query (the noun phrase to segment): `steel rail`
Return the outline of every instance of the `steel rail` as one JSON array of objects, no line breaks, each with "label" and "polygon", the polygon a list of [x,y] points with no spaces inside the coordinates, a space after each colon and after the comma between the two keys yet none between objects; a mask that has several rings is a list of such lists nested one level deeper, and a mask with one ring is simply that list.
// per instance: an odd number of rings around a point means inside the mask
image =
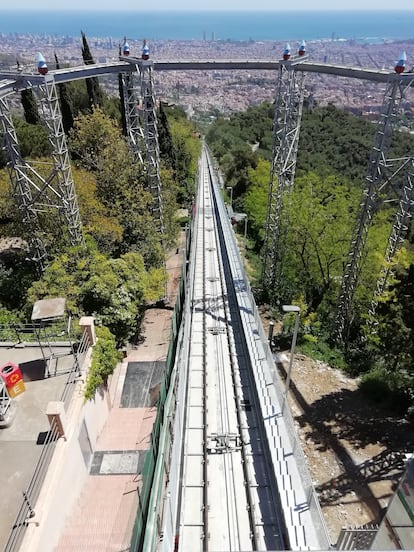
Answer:
[{"label": "steel rail", "polygon": [[258,549],[258,540],[256,534],[256,526],[262,522],[256,519],[256,513],[251,488],[257,482],[252,482],[248,469],[249,464],[248,453],[244,438],[244,434],[246,425],[243,422],[241,413],[243,408],[242,387],[240,376],[237,364],[234,360],[237,356],[237,352],[231,335],[235,330],[229,303],[230,290],[228,288],[223,257],[224,245],[221,235],[221,231],[220,222],[218,214],[217,201],[213,184],[214,178],[214,169],[208,154],[207,149],[205,152],[211,189],[213,194],[214,209],[217,219],[216,228],[217,234],[217,241],[222,252],[220,266],[220,279],[227,292],[223,299],[223,304],[225,312],[224,318],[224,322],[227,332],[227,344],[230,355],[230,360],[233,400],[235,401],[236,409],[237,426],[240,437],[240,448],[242,459],[242,464],[244,483],[249,519],[252,544],[254,550]]},{"label": "steel rail", "polygon": [[[288,539],[277,486],[271,466],[267,441],[262,422],[262,418],[253,371],[252,361],[244,337],[242,324],[240,318],[240,310],[244,307],[239,304],[236,295],[236,286],[230,266],[230,254],[227,248],[224,224],[222,218],[228,215],[223,205],[212,162],[207,151],[207,156],[211,178],[215,209],[221,244],[221,263],[222,277],[227,287],[226,322],[231,328],[229,335],[238,334],[238,342],[231,340],[229,346],[232,353],[231,358],[234,398],[237,406],[236,410],[241,439],[241,447],[245,486],[254,549],[285,549],[288,543]],[[260,443],[258,455],[254,448],[252,442]],[[264,512],[267,504],[268,512]],[[260,481],[256,480],[259,473]],[[247,362],[242,362],[243,357]]]},{"label": "steel rail", "polygon": [[[207,350],[206,342],[207,328],[207,323],[205,314],[206,308],[205,300],[206,296],[206,258],[205,254],[206,246],[206,218],[204,213],[205,209],[205,201],[203,192],[201,187],[198,195],[202,209],[198,216],[202,216],[202,246],[204,254],[202,258],[203,268],[203,356],[203,387],[204,391],[203,396],[203,458],[203,519],[204,526],[203,531],[203,542],[202,547],[204,552],[208,550],[208,506],[208,458],[206,445],[208,438],[207,402],[207,368],[206,364]],[[205,180],[204,168],[201,162],[202,179]]]},{"label": "steel rail", "polygon": [[[209,458],[209,486],[214,485],[217,474],[215,463],[223,474],[222,488],[225,494],[221,501],[225,504],[227,547],[231,550],[245,549],[247,545],[246,537],[245,514],[251,528],[252,505],[248,500],[248,495],[244,495],[247,503],[240,509],[238,489],[245,488],[248,484],[241,469],[245,460],[242,449],[238,450],[237,443],[240,433],[237,415],[237,404],[235,404],[232,356],[229,347],[231,327],[226,318],[225,306],[227,291],[221,263],[222,252],[211,183],[211,176],[207,164],[204,185],[204,201],[208,197],[211,214],[211,227],[207,228],[210,251],[204,249],[204,257],[209,265],[211,275],[216,276],[211,281],[208,308],[205,313],[215,324],[211,332],[216,337],[210,337],[210,341],[214,340],[215,348],[212,364],[206,363],[211,391],[215,391],[214,400],[210,402],[208,421],[209,427],[217,430],[218,444],[224,448]],[[221,544],[216,535],[209,534],[212,549]],[[250,530],[246,536],[252,549],[256,548],[254,544],[254,533]],[[212,508],[212,504],[208,503],[208,509]],[[206,259],[208,251],[211,255]],[[212,412],[214,407],[217,412]],[[217,533],[217,521],[215,527]],[[211,394],[207,387],[206,391]]]}]

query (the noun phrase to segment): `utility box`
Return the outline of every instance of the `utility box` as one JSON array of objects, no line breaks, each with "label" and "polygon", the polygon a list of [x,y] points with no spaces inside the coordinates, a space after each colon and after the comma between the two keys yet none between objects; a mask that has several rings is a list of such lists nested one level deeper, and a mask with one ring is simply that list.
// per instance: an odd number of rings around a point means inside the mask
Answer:
[{"label": "utility box", "polygon": [[12,399],[25,391],[25,385],[24,385],[22,373],[18,365],[9,362],[0,368],[0,374],[6,386],[9,395]]}]

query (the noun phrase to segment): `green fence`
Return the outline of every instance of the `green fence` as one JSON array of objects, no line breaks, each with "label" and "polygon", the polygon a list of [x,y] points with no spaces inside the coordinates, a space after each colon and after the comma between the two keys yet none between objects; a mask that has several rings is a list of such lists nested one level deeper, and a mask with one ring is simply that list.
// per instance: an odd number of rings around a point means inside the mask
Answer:
[{"label": "green fence", "polygon": [[[181,324],[185,299],[185,293],[187,270],[191,239],[191,229],[188,227],[186,237],[186,254],[183,263],[178,293],[171,323],[170,341],[166,361],[166,366],[163,380],[161,384],[157,415],[152,430],[150,447],[147,452],[142,470],[142,485],[139,491],[139,503],[132,534],[130,550],[136,552],[143,550],[144,539],[155,543],[158,533],[157,527],[147,521],[155,503],[159,505],[164,487],[163,483],[168,470],[164,460],[169,453],[171,437],[170,430],[165,420],[165,412],[169,412],[174,396],[172,385],[174,381],[172,377],[175,362],[179,332]],[[152,488],[156,489],[155,496]],[[157,486],[153,485],[156,480]]]}]

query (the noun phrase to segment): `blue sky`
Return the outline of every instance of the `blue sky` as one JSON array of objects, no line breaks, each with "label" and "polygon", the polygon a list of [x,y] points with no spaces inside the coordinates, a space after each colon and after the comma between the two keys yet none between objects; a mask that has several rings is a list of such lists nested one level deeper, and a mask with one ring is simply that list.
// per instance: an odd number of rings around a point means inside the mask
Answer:
[{"label": "blue sky", "polygon": [[[174,11],[183,10],[271,10],[293,10],[300,9],[306,11],[321,9],[332,9],[391,10],[395,9],[402,10],[413,10],[413,0],[400,0],[396,3],[383,0],[348,0],[344,2],[334,2],[330,0],[295,0],[283,3],[275,0],[202,0],[157,0],[149,4],[144,2],[147,11],[164,10]],[[61,3],[72,9],[102,10],[139,11],[145,11],[133,2],[116,3],[112,0],[72,0],[67,3]],[[14,9],[59,10],[59,3],[55,0],[21,0],[11,7],[10,3],[7,8]]]}]

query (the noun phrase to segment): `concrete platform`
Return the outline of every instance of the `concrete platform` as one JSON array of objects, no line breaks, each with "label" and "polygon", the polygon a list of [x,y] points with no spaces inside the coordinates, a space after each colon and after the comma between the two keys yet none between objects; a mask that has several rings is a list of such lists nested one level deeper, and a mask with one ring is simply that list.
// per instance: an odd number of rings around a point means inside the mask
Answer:
[{"label": "concrete platform", "polygon": [[29,485],[42,449],[42,444],[49,430],[49,423],[45,413],[48,402],[60,399],[68,377],[68,372],[73,364],[73,358],[68,349],[59,347],[56,351],[57,358],[52,361],[52,372],[58,374],[47,377],[45,364],[40,347],[0,347],[0,367],[10,361],[21,366],[26,391],[13,399],[15,407],[15,415],[10,427],[0,429],[0,513],[0,549],[4,548],[23,499],[23,493]]}]

